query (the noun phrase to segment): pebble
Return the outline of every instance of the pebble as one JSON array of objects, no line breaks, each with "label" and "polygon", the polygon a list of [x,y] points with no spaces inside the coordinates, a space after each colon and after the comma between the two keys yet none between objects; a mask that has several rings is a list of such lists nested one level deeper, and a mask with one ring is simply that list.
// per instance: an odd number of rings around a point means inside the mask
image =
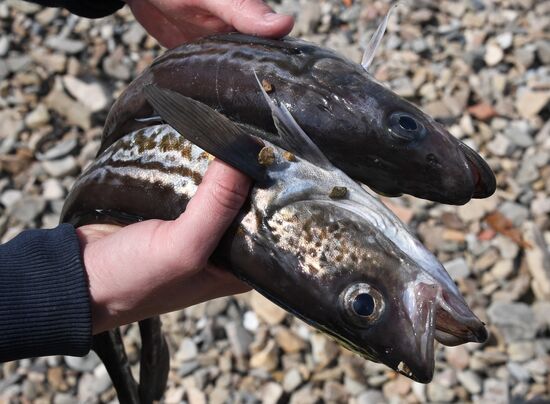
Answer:
[{"label": "pebble", "polygon": [[48,37],[45,42],[47,46],[57,51],[72,55],[77,54],[83,51],[86,47],[86,43],[82,41],[61,37]]},{"label": "pebble", "polygon": [[81,372],[88,372],[92,371],[100,364],[100,360],[96,353],[91,350],[88,354],[82,357],[66,356],[64,358],[65,363],[72,369]]},{"label": "pebble", "polygon": [[530,118],[536,115],[547,105],[550,100],[550,91],[531,91],[527,90],[520,93],[515,104],[519,114],[525,118]]},{"label": "pebble", "polygon": [[487,45],[484,58],[485,62],[490,66],[494,66],[501,62],[505,53],[503,51],[498,44],[490,43],[492,44]]},{"label": "pebble", "polygon": [[254,354],[250,359],[250,366],[253,368],[259,368],[263,369],[267,371],[271,371],[277,368],[278,364],[278,354],[276,345],[274,340],[270,340],[264,348],[260,351]]},{"label": "pebble", "polygon": [[455,399],[456,395],[453,389],[444,386],[434,381],[427,385],[427,394],[429,398],[432,402],[436,402],[443,403],[451,402]]},{"label": "pebble", "polygon": [[285,392],[291,392],[295,390],[302,382],[303,381],[302,376],[299,370],[295,368],[294,368],[286,372],[283,381],[283,388]]},{"label": "pebble", "polygon": [[329,340],[324,335],[318,334],[314,334],[311,338],[311,343],[313,359],[319,368],[323,368],[327,366],[335,358],[339,351],[339,349],[336,344]]},{"label": "pebble", "polygon": [[362,393],[358,396],[356,400],[357,404],[386,404],[387,402],[381,392],[377,390],[373,390],[371,391],[367,391]]},{"label": "pebble", "polygon": [[63,83],[68,92],[90,111],[95,112],[105,109],[110,104],[110,99],[101,84],[97,82],[86,82],[69,75],[63,76]]},{"label": "pebble", "polygon": [[225,324],[225,331],[231,345],[233,353],[238,357],[243,357],[249,354],[249,347],[253,340],[253,338],[249,332],[242,326],[237,321],[233,321]]},{"label": "pebble", "polygon": [[43,104],[39,104],[36,108],[29,113],[25,118],[25,124],[28,128],[32,129],[36,129],[41,127],[49,123],[50,117],[48,110]]},{"label": "pebble", "polygon": [[286,315],[286,311],[281,308],[270,301],[257,292],[253,291],[250,297],[250,304],[252,308],[261,320],[265,322],[270,325],[275,325],[281,323],[285,319]]},{"label": "pebble", "polygon": [[290,330],[286,328],[279,328],[275,334],[275,339],[278,345],[282,348],[284,352],[290,354],[297,353],[306,348],[306,344],[304,340],[295,334]]},{"label": "pebble", "polygon": [[278,404],[280,399],[284,392],[283,387],[277,383],[273,382],[267,382],[263,387],[261,394],[262,404]]},{"label": "pebble", "polygon": [[478,394],[482,391],[482,380],[480,376],[476,373],[470,370],[466,370],[458,373],[457,378],[461,385],[465,387],[468,392],[473,395]]},{"label": "pebble", "polygon": [[190,338],[185,338],[181,340],[178,350],[176,354],[178,360],[181,362],[189,361],[196,358],[198,354],[198,349],[194,341]]},{"label": "pebble", "polygon": [[10,215],[16,220],[21,223],[26,224],[30,224],[44,211],[45,205],[45,199],[35,196],[28,195],[24,196],[15,203],[10,210]]},{"label": "pebble", "polygon": [[536,327],[534,313],[530,306],[523,303],[512,303],[496,301],[492,303],[487,312],[490,320],[502,333],[508,343],[516,341],[532,339],[535,335],[536,331]]},{"label": "pebble", "polygon": [[463,279],[470,275],[470,271],[469,267],[464,259],[465,258],[457,258],[447,262],[443,264],[445,268],[451,277],[455,280]]},{"label": "pebble", "polygon": [[79,167],[77,162],[75,158],[71,155],[62,158],[57,160],[47,160],[42,162],[42,166],[46,172],[51,176],[56,178],[60,178],[65,177],[69,175],[74,174],[78,171]]}]

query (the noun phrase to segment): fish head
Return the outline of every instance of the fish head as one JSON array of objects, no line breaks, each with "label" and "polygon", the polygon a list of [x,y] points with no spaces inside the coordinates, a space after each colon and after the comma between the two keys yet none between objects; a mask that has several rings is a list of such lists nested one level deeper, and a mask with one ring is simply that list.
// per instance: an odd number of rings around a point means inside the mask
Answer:
[{"label": "fish head", "polygon": [[[364,219],[349,202],[336,203],[332,201],[304,200],[287,206],[276,213],[269,221],[277,240],[277,248],[284,250],[286,255],[278,253],[275,258],[280,268],[276,278],[270,277],[268,297],[284,296],[282,306],[331,337],[344,347],[367,359],[383,363],[395,370],[419,382],[427,383],[432,379],[434,368],[434,340],[450,345],[484,341],[488,336],[483,323],[472,313],[441,265],[431,254],[423,249],[424,258],[412,257],[404,252],[382,231]],[[286,281],[281,281],[283,272],[290,276]],[[418,241],[412,248],[423,248]]]},{"label": "fish head", "polygon": [[404,192],[421,198],[449,204],[464,204],[472,198],[484,198],[493,194],[496,188],[495,176],[486,162],[472,149],[449,133],[444,126],[410,103],[376,82],[370,80],[363,104],[365,136],[375,140],[371,147],[362,150],[367,154],[367,162],[377,174],[369,173],[369,186],[381,193],[389,195],[397,195]]}]

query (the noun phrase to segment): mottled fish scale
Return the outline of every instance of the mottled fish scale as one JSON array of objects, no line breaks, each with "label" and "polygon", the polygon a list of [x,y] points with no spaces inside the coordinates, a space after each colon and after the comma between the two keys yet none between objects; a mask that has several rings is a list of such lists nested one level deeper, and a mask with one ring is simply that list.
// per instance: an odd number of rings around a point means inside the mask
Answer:
[{"label": "mottled fish scale", "polygon": [[172,188],[175,193],[184,197],[189,198],[194,194],[212,157],[201,149],[185,139],[168,125],[158,125],[136,131],[120,139],[106,150],[86,171],[77,181],[76,186],[83,185],[88,182],[96,182],[101,183],[107,174],[118,177],[122,180],[131,179],[160,184],[166,187]]}]

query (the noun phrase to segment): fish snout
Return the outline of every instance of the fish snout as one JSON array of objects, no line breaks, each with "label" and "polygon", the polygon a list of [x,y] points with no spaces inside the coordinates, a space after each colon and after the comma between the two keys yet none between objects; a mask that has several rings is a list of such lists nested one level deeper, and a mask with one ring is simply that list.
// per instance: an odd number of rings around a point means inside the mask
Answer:
[{"label": "fish snout", "polygon": [[484,323],[472,312],[462,297],[454,294],[443,291],[438,299],[435,324],[436,330],[435,335],[435,339],[444,345],[449,346],[454,346],[469,342],[484,343],[488,338],[488,333]]},{"label": "fish snout", "polygon": [[492,195],[496,189],[496,179],[493,172],[487,163],[478,153],[462,142],[459,142],[460,148],[464,154],[473,180],[474,188],[472,195],[473,198],[486,198]]}]

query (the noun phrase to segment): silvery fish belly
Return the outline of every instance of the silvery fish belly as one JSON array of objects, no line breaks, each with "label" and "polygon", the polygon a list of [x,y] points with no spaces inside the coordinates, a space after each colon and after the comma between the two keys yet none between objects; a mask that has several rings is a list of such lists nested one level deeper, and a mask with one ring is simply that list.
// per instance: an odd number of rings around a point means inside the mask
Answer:
[{"label": "silvery fish belly", "polygon": [[416,107],[374,80],[360,64],[349,61],[334,52],[311,43],[291,38],[273,40],[238,34],[229,34],[210,37],[168,51],[158,59],[122,93],[109,113],[103,136],[102,150],[130,131],[149,125],[156,113],[143,94],[144,86],[152,84],[167,88],[204,103],[225,115],[235,122],[257,131],[257,135],[289,151],[293,151],[279,136],[254,78],[255,71],[270,96],[288,108],[298,123],[333,164],[351,177],[386,195],[408,194],[442,203],[463,204],[472,198],[485,198],[495,191],[495,178],[490,168],[478,154],[452,135],[441,125]]},{"label": "silvery fish belly", "polygon": [[[488,338],[484,325],[470,310],[451,279],[437,260],[388,209],[353,180],[332,165],[303,132],[288,139],[301,154],[292,154],[264,140],[255,139],[222,115],[202,104],[170,91],[154,88],[147,91],[148,98],[168,123],[144,128],[121,137],[102,152],[95,161],[77,180],[63,210],[63,220],[77,224],[111,221],[128,223],[151,218],[172,219],[180,214],[196,190],[211,158],[208,153],[183,138],[181,132],[223,160],[230,161],[256,179],[249,200],[217,249],[214,259],[221,260],[239,277],[276,303],[333,338],[348,349],[368,359],[381,362],[419,382],[430,382],[434,369],[434,339],[450,346]],[[283,138],[299,130],[286,109],[268,100],[275,122]],[[254,153],[254,161],[244,161],[248,150]],[[213,125],[224,134],[217,135]]]}]

